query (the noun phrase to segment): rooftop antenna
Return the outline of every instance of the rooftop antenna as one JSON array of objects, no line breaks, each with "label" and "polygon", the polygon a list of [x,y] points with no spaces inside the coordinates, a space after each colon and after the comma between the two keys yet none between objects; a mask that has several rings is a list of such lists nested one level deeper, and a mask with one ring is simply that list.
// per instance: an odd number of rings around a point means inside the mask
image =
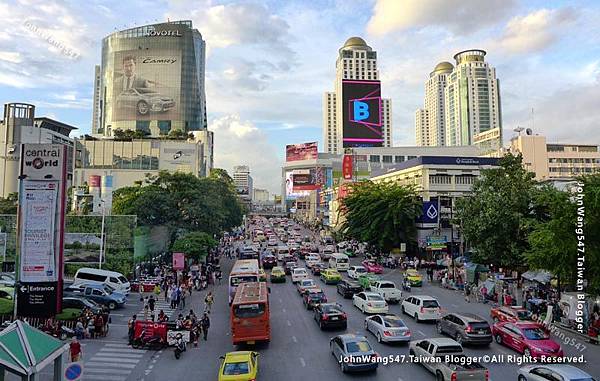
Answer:
[{"label": "rooftop antenna", "polygon": [[531,129],[533,130],[535,126],[534,123],[534,109],[532,106],[531,113]]},{"label": "rooftop antenna", "polygon": [[518,133],[519,135],[520,136],[521,136],[521,132],[525,130],[523,127],[517,126],[513,131]]}]

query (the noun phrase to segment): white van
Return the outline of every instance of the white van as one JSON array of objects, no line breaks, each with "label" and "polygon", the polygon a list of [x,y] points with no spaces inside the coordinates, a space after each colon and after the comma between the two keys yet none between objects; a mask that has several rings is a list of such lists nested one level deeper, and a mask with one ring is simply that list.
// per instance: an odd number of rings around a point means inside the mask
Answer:
[{"label": "white van", "polygon": [[278,261],[283,261],[285,257],[286,256],[290,254],[290,252],[288,246],[280,246],[276,248],[277,257]]},{"label": "white van", "polygon": [[349,259],[347,255],[339,253],[335,253],[333,254],[332,254],[329,260],[329,267],[335,269],[339,271],[347,271],[349,268]]},{"label": "white van", "polygon": [[130,282],[120,273],[106,270],[90,268],[80,268],[75,275],[73,284],[87,283],[106,284],[122,294],[128,295],[130,291]]}]

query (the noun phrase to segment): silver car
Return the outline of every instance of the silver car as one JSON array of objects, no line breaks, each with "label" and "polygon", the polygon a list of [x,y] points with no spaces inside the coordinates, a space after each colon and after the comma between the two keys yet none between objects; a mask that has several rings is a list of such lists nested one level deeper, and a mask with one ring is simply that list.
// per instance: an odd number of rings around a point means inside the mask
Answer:
[{"label": "silver car", "polygon": [[411,339],[411,333],[409,329],[400,317],[392,314],[382,315],[376,315],[370,316],[365,319],[365,329],[375,335],[379,343],[384,342],[409,342]]},{"label": "silver car", "polygon": [[564,364],[535,364],[531,365],[527,365],[520,368],[518,372],[518,381],[546,381],[551,380],[574,381],[574,380],[581,381],[596,381],[593,377],[587,373],[573,366]]},{"label": "silver car", "polygon": [[133,88],[126,90],[117,96],[117,103],[119,107],[135,109],[139,115],[146,115],[152,112],[165,112],[175,107],[175,103],[172,97],[162,95],[154,90],[147,88]]}]

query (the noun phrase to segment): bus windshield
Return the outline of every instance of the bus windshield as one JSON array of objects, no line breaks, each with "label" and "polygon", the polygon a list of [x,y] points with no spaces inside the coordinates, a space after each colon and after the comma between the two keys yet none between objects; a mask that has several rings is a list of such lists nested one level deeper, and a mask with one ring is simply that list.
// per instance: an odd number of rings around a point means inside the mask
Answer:
[{"label": "bus windshield", "polygon": [[255,303],[251,304],[243,304],[234,306],[233,311],[234,309],[234,316],[238,318],[254,318],[262,315],[265,311],[265,305],[261,303]]},{"label": "bus windshield", "polygon": [[257,275],[239,275],[241,276],[237,276],[231,277],[230,282],[230,286],[234,287],[238,286],[241,283],[258,282],[259,280]]}]

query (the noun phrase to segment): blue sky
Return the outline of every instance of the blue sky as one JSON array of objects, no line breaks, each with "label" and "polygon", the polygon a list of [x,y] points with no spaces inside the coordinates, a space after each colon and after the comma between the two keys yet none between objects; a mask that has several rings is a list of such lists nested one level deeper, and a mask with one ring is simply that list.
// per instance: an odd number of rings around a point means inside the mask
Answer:
[{"label": "blue sky", "polygon": [[509,139],[515,126],[532,127],[538,133],[547,135],[549,141],[599,143],[600,87],[600,3],[592,1],[443,0],[234,1],[58,1],[18,0],[0,2],[0,103],[19,101],[37,104],[37,116],[46,115],[79,127],[82,134],[90,131],[92,87],[94,65],[100,62],[101,39],[114,30],[167,20],[191,19],[207,43],[207,103],[209,127],[215,131],[216,165],[230,170],[234,164],[249,164],[254,174],[256,186],[278,191],[280,170],[285,144],[321,140],[321,94],[332,89],[337,50],[350,36],[361,35],[378,54],[383,95],[392,99],[394,141],[396,145],[414,145],[413,112],[423,104],[424,81],[438,61],[452,61],[453,53],[470,48],[484,49],[500,80],[505,140]]}]

